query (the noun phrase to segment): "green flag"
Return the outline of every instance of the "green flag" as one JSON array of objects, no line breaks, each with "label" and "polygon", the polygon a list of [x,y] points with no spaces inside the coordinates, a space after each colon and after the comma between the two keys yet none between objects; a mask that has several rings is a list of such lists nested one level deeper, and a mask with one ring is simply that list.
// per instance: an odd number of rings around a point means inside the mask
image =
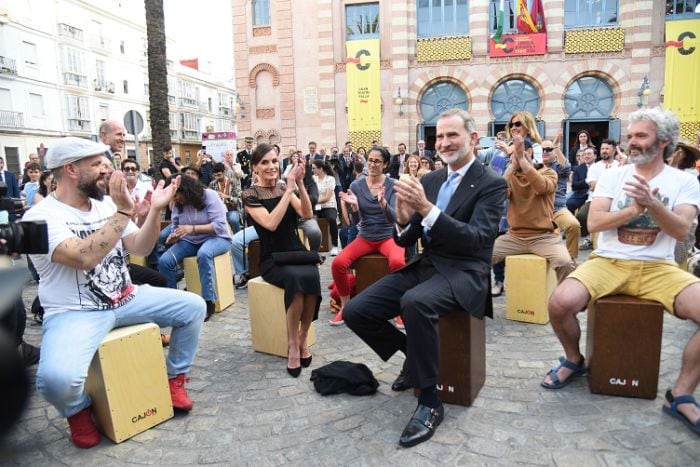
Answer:
[{"label": "green flag", "polygon": [[497,27],[495,33],[490,37],[498,44],[502,44],[502,38],[504,18],[505,13],[504,0],[500,0],[499,9],[497,15]]}]

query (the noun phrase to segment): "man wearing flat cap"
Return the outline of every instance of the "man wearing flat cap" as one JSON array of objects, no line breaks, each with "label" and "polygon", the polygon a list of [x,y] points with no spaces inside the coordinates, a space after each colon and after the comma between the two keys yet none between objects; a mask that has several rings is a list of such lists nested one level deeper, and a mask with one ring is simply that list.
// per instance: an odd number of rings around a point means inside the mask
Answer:
[{"label": "man wearing flat cap", "polygon": [[[48,254],[30,256],[40,276],[39,297],[45,311],[42,342],[42,353],[37,374],[37,390],[68,420],[72,441],[80,448],[92,447],[100,442],[100,435],[91,417],[91,400],[85,391],[85,380],[93,355],[104,338],[113,328],[142,323],[152,322],[162,327],[173,326],[170,349],[166,362],[173,407],[187,411],[193,407],[184,386],[185,375],[189,370],[195,355],[206,306],[201,298],[191,293],[145,285],[137,286],[132,283],[125,260],[125,249],[136,255],[148,255],[158,238],[160,213],[173,197],[179,183],[179,178],[164,189],[162,180],[153,193],[150,210],[140,230],[131,220],[135,204],[129,195],[124,174],[114,170],[105,153],[108,145],[68,136],[60,140],[47,151],[46,167],[53,172],[57,187],[53,193],[25,215],[26,220],[46,220],[50,244]],[[108,185],[110,197],[105,197]]]}]

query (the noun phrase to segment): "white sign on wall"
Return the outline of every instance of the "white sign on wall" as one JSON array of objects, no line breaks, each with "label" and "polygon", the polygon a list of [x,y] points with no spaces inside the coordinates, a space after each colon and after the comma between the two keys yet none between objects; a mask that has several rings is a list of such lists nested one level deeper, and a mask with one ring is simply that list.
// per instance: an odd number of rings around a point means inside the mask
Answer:
[{"label": "white sign on wall", "polygon": [[212,133],[202,133],[202,146],[206,146],[206,152],[211,155],[214,161],[219,162],[223,162],[224,152],[229,149],[236,153],[236,132],[214,132]]}]

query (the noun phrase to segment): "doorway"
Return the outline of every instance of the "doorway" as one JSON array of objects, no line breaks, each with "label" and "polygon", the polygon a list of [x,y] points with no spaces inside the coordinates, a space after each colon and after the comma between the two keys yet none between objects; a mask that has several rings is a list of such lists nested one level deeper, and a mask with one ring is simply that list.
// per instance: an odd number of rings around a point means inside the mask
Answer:
[{"label": "doorway", "polygon": [[[435,152],[436,130],[436,125],[421,125],[419,128],[417,141],[421,139],[425,141],[425,145],[426,149]],[[416,147],[410,150],[411,153],[417,150],[417,143]]]},{"label": "doorway", "polygon": [[563,133],[565,136],[565,153],[568,154],[572,147],[577,144],[577,135],[579,131],[584,130],[588,131],[591,137],[591,143],[598,150],[602,141],[606,139],[612,139],[619,143],[621,135],[620,119],[607,119],[605,120],[563,120]]}]

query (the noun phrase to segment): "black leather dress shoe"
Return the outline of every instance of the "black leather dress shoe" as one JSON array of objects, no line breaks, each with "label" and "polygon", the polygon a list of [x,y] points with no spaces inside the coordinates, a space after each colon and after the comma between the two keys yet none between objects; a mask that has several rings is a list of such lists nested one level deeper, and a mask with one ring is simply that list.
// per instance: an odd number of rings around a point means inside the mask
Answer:
[{"label": "black leather dress shoe", "polygon": [[404,391],[410,388],[407,379],[407,361],[404,361],[403,366],[399,374],[393,383],[391,387],[393,391]]},{"label": "black leather dress shoe", "polygon": [[441,403],[438,408],[432,408],[419,404],[416,409],[411,419],[403,431],[399,440],[399,444],[404,447],[411,447],[430,439],[433,435],[437,427],[444,420],[444,408]]}]

